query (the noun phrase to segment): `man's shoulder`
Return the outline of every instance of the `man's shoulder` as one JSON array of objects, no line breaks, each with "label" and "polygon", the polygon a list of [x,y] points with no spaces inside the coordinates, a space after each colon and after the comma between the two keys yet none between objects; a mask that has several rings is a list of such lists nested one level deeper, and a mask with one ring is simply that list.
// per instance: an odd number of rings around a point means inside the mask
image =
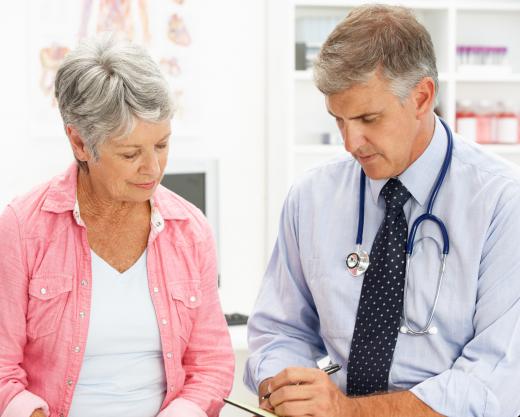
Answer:
[{"label": "man's shoulder", "polygon": [[498,155],[487,149],[485,145],[481,145],[468,141],[457,135],[455,136],[452,165],[456,175],[464,175],[465,181],[472,181],[478,187],[483,187],[492,184],[500,183],[501,185],[511,187],[520,190],[520,166]]}]

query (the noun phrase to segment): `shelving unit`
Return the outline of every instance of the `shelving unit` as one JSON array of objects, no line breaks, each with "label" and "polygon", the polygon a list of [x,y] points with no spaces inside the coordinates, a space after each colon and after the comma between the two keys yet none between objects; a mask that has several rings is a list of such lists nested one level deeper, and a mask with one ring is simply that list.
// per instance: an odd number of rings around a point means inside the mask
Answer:
[{"label": "shelving unit", "polygon": [[[346,151],[339,145],[321,144],[323,135],[335,136],[337,129],[335,123],[326,110],[323,96],[314,85],[311,69],[295,70],[295,43],[301,41],[302,31],[298,29],[303,19],[316,18],[328,18],[331,23],[329,34],[338,19],[343,18],[351,8],[364,3],[363,1],[347,0],[268,0],[268,17],[270,30],[268,34],[268,187],[269,191],[268,212],[268,248],[272,247],[276,234],[279,214],[286,193],[296,177],[309,168]],[[481,0],[429,1],[411,1],[401,0],[400,4],[412,8],[418,18],[430,32],[436,52],[440,84],[438,100],[442,117],[455,127],[456,102],[461,99],[520,100],[520,48],[517,41],[520,37],[520,2],[514,0],[497,2]],[[508,47],[510,62],[513,70],[511,74],[480,74],[457,71],[456,46],[459,44],[503,45]],[[520,164],[520,145],[485,145],[487,149]],[[309,39],[307,43],[321,45],[327,36],[322,29],[320,39]],[[391,4],[396,2],[378,1]]]}]

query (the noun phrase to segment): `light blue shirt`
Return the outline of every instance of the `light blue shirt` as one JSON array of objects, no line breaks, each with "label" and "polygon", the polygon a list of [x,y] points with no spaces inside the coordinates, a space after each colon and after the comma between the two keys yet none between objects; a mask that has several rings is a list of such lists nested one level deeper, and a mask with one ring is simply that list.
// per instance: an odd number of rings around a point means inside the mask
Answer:
[{"label": "light blue shirt", "polygon": [[138,261],[129,269],[120,273],[92,251],[92,303],[85,354],[68,417],[156,417],[165,396],[166,382],[160,336],[156,317],[149,290],[145,251]]},{"label": "light blue shirt", "polygon": [[[439,334],[426,336],[399,334],[389,377],[389,391],[411,390],[420,399],[443,415],[461,417],[516,417],[520,411],[520,228],[520,178],[516,169],[506,162],[455,136],[451,165],[432,211],[446,224],[450,240],[445,276],[433,323]],[[343,370],[331,376],[342,391],[346,391],[346,371],[363,276],[355,278],[346,270],[345,259],[355,248],[358,214],[360,165],[349,155],[310,171],[291,188],[283,208],[278,238],[248,327],[250,354],[243,381],[256,392],[260,382],[289,366],[316,367],[316,359],[328,354],[332,361],[343,365]],[[426,222],[417,233],[408,284],[407,305],[409,318],[414,325],[424,327],[433,302],[437,284],[442,237],[435,223]],[[426,210],[429,197],[446,152],[447,134],[437,118],[434,135],[427,149],[399,178],[412,195],[403,208],[410,228],[413,221]],[[385,205],[380,192],[386,181],[367,179],[363,248],[369,252],[384,215]]]}]

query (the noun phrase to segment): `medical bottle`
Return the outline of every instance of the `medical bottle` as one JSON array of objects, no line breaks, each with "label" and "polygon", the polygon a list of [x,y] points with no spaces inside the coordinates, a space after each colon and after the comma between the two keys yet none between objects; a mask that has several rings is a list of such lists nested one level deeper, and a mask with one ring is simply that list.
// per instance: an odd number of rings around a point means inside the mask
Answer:
[{"label": "medical bottle", "polygon": [[456,115],[456,131],[466,139],[475,142],[477,139],[477,115],[472,108],[472,104],[471,100],[462,100],[457,102]]},{"label": "medical bottle", "polygon": [[495,143],[495,136],[496,114],[493,107],[492,103],[488,100],[483,99],[479,101],[477,112],[477,125],[476,142],[483,144]]},{"label": "medical bottle", "polygon": [[500,103],[500,109],[497,115],[497,134],[496,139],[498,143],[505,143],[509,144],[518,142],[519,130],[519,123],[517,109],[514,103],[510,102]]}]

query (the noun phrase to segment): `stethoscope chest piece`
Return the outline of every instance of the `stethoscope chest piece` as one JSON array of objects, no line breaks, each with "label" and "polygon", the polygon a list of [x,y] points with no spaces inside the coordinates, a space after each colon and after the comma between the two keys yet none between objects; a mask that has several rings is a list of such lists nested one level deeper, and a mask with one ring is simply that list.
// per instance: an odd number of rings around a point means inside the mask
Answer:
[{"label": "stethoscope chest piece", "polygon": [[362,250],[358,247],[355,252],[348,254],[346,260],[346,264],[347,268],[351,274],[355,277],[362,275],[368,269],[369,263],[369,256],[366,251]]}]

